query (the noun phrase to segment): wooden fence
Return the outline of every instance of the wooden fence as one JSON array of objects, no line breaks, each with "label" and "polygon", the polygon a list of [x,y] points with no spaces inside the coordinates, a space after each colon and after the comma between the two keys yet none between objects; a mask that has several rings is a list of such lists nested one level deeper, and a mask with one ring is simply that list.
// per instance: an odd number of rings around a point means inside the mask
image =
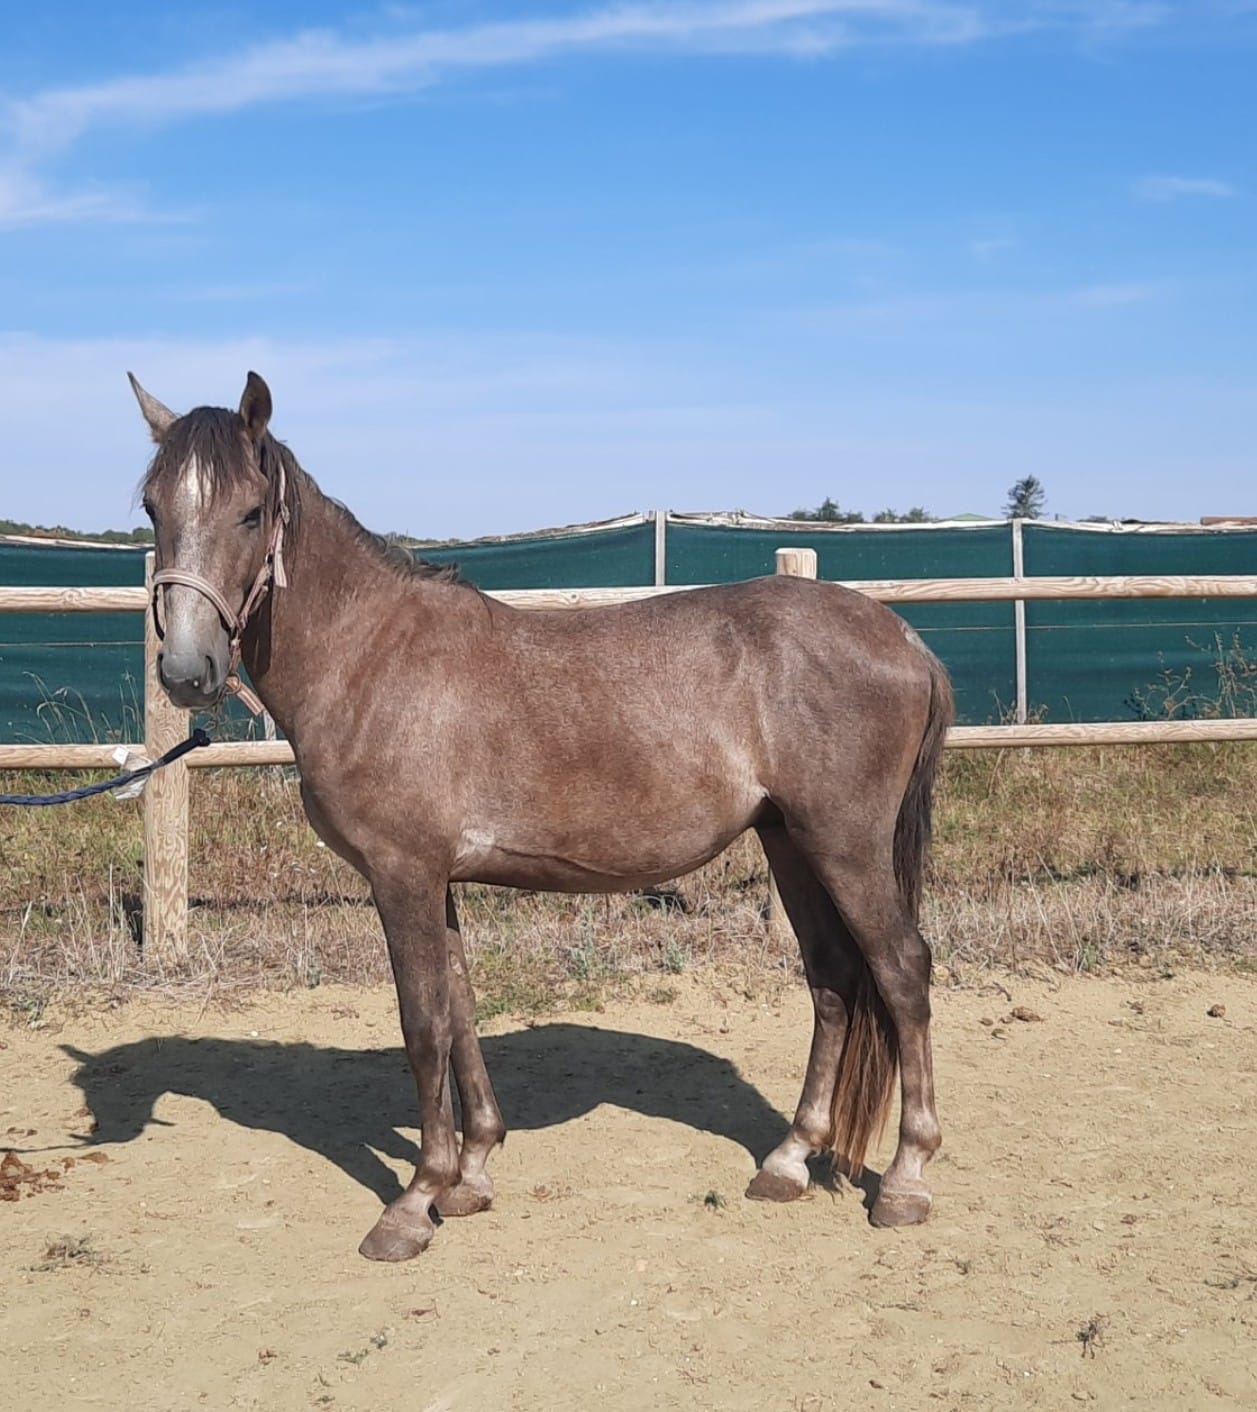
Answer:
[{"label": "wooden fence", "polygon": [[[187,901],[188,769],[242,766],[292,765],[294,756],[286,741],[214,742],[150,777],[144,789],[144,939],[146,951],[165,960],[177,960],[185,954]],[[1220,597],[1257,598],[1257,576],[1019,577],[997,578],[851,582],[847,586],[887,603],[1077,599]],[[954,726],[949,733],[946,746],[958,749],[1240,740],[1257,741],[1257,717],[1212,720],[975,726]],[[155,759],[187,735],[187,715],[169,702],[157,679],[157,640],[148,607],[150,588],[0,587],[0,613],[144,611],[145,615],[145,740],[139,749],[147,759]],[[0,770],[115,769],[114,745],[0,745]],[[495,591],[490,596],[523,609],[559,609],[616,604],[688,588],[655,587]],[[778,549],[777,573],[816,578],[818,558],[813,548]],[[146,581],[152,578],[153,555],[146,557]]]}]

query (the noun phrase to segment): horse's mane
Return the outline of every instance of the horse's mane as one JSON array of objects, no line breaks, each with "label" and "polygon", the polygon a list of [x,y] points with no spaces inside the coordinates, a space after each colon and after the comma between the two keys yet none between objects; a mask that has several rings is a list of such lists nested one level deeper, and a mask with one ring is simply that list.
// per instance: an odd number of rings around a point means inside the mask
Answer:
[{"label": "horse's mane", "polygon": [[[209,502],[247,483],[251,475],[243,427],[239,414],[222,408],[199,407],[178,418],[166,432],[141,483],[140,494],[146,497],[162,481],[176,475],[194,454],[201,471],[204,492]],[[281,466],[283,470],[290,518],[287,534],[290,543],[299,542],[305,503],[316,498],[328,504],[352,531],[355,539],[385,565],[403,577],[467,584],[456,564],[440,565],[419,558],[408,550],[365,528],[345,505],[322,492],[312,477],[302,469],[290,449],[267,431],[259,447],[258,464],[270,487],[270,513],[275,513]]]}]

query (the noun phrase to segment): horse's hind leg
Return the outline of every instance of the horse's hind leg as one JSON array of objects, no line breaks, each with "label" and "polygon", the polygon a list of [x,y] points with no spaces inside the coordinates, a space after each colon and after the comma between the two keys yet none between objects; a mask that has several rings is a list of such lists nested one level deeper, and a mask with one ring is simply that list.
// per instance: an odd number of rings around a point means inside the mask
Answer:
[{"label": "horse's hind leg", "polygon": [[788,1201],[803,1195],[809,1183],[807,1159],[828,1147],[832,1139],[832,1099],[848,1022],[848,1009],[862,969],[855,943],[834,904],[811,866],[781,826],[764,826],[758,831],[784,906],[798,940],[814,1006],[813,1037],[802,1094],[787,1137],[769,1155],[745,1192],[752,1199]]},{"label": "horse's hind leg", "polygon": [[865,961],[895,1030],[901,1083],[901,1111],[898,1149],[882,1180],[870,1218],[876,1226],[912,1225],[927,1219],[932,1199],[922,1171],[942,1142],[935,1105],[930,1034],[930,950],[919,931],[895,877],[890,848],[864,838],[838,854],[812,845],[810,837],[799,840],[816,872],[839,907]]},{"label": "horse's hind leg", "polygon": [[[463,1132],[457,1185],[441,1195],[436,1204],[443,1217],[469,1215],[485,1209],[493,1202],[494,1186],[486,1167],[488,1157],[505,1136],[505,1126],[490,1082],[475,1027],[475,1003],[453,898],[447,893],[447,934],[452,1030],[452,1056],[454,1076],[459,1092]],[[449,1099],[449,1086],[446,1082],[446,1103]]]}]

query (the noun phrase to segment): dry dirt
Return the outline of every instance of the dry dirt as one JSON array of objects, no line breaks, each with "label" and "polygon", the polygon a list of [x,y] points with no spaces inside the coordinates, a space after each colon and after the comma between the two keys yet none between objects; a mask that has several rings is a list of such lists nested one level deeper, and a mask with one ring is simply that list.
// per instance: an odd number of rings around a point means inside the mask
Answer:
[{"label": "dry dirt", "polygon": [[[783,1208],[743,1201],[755,1154],[776,1142],[799,1085],[810,1026],[803,991],[749,1000],[728,977],[681,978],[672,1003],[615,1003],[604,1013],[489,1025],[485,1048],[512,1135],[494,1163],[500,1196],[491,1212],[445,1224],[428,1254],[404,1267],[370,1265],[354,1249],[414,1157],[413,1101],[389,994],[340,989],[267,997],[232,1013],[135,1003],[114,1014],[45,1018],[42,1029],[0,1028],[0,1151],[12,1148],[0,1210],[0,1382],[6,1407],[427,1409],[768,1409],[1257,1407],[1257,981],[1235,976],[1078,980],[939,994],[935,1044],[946,1145],[935,1164],[936,1214],[923,1229],[880,1233],[866,1223],[866,1192],[844,1184]],[[86,1150],[109,1161],[63,1163]],[[1043,1018],[1011,1018],[1017,1005]]]}]

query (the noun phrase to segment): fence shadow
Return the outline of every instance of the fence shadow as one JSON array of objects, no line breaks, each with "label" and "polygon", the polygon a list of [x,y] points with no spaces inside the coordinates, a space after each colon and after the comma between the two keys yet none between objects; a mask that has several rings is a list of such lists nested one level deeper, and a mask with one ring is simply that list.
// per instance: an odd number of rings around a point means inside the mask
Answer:
[{"label": "fence shadow", "polygon": [[[211,1103],[223,1117],[244,1127],[272,1131],[323,1157],[386,1203],[401,1193],[398,1178],[376,1153],[409,1163],[417,1159],[416,1145],[398,1129],[418,1127],[417,1099],[403,1049],[359,1050],[292,1042],[169,1035],[91,1053],[62,1046],[80,1065],[73,1077],[97,1123],[93,1144],[130,1142],[155,1122],[154,1106],[164,1094],[188,1095]],[[727,1060],[686,1042],[559,1022],[483,1039],[485,1058],[509,1129],[530,1130],[563,1124],[606,1102],[649,1116],[667,1118],[740,1144],[758,1161],[784,1136],[788,1123]]]}]

